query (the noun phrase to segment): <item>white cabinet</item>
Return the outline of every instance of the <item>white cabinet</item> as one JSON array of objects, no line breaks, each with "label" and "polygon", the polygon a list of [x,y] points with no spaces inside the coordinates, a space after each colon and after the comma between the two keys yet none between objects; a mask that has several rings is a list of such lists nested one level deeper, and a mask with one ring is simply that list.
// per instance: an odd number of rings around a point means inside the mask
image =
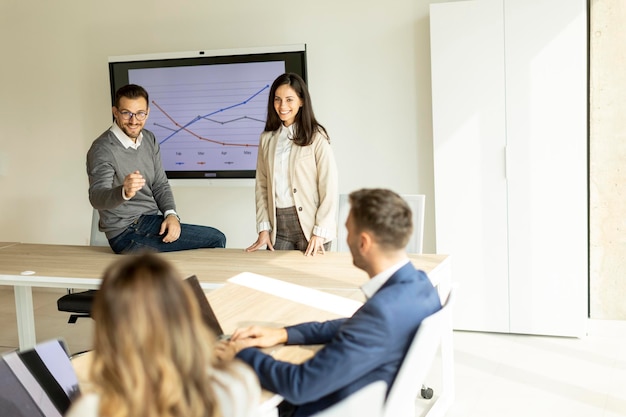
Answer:
[{"label": "white cabinet", "polygon": [[584,335],[588,308],[587,117],[587,37],[585,0],[478,0],[432,4],[430,11],[433,112],[433,138],[437,253],[452,254],[454,279],[461,285],[454,322],[456,329],[569,336]]}]

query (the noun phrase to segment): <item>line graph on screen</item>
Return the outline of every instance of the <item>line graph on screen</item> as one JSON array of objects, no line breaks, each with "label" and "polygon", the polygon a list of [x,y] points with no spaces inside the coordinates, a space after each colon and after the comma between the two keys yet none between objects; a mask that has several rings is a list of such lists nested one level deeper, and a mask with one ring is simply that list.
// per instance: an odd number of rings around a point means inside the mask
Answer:
[{"label": "line graph on screen", "polygon": [[261,62],[133,69],[129,71],[129,82],[142,85],[150,95],[150,114],[144,127],[154,133],[161,148],[161,157],[165,171],[214,170],[255,170],[259,137],[265,125],[269,87],[275,78],[285,71],[285,63],[281,61]]}]

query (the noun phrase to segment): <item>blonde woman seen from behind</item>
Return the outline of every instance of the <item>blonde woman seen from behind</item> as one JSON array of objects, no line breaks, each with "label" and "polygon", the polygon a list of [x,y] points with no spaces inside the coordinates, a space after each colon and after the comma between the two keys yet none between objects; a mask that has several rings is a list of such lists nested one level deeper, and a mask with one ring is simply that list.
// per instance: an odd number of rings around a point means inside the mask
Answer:
[{"label": "blonde woman seen from behind", "polygon": [[257,378],[248,367],[239,361],[220,362],[214,355],[215,336],[207,329],[202,321],[197,303],[191,291],[170,264],[154,253],[127,257],[107,268],[91,312],[95,322],[93,360],[90,372],[90,391],[84,393],[72,406],[66,417],[256,417],[260,401],[260,390]]}]

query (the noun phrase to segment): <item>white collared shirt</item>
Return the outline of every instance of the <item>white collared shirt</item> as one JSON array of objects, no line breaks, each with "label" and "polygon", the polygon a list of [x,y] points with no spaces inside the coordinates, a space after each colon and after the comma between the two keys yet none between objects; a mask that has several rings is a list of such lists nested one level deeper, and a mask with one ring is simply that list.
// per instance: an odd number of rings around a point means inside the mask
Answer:
[{"label": "white collared shirt", "polygon": [[293,124],[288,127],[282,125],[277,141],[274,168],[274,181],[275,203],[275,208],[282,208],[293,207],[295,203],[291,189],[291,184],[289,176],[289,162],[291,150],[294,142],[289,138],[293,136]]},{"label": "white collared shirt", "polygon": [[134,141],[124,133],[120,127],[119,127],[115,121],[110,129],[118,139],[125,149],[132,148],[136,150],[141,144],[143,137],[143,132],[140,132],[139,136],[136,139],[136,141]]},{"label": "white collared shirt", "polygon": [[361,286],[361,291],[365,294],[366,299],[370,299],[388,280],[390,277],[402,267],[407,264],[410,260],[407,258],[395,264],[389,268],[373,277],[367,282]]}]

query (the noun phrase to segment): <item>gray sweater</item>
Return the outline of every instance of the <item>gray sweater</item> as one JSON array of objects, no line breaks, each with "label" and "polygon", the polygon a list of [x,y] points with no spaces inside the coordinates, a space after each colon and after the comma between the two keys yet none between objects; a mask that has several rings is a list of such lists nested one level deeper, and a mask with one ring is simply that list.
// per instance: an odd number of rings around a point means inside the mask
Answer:
[{"label": "gray sweater", "polygon": [[[157,214],[176,209],[173,195],[163,168],[160,156],[160,148],[153,133],[144,129],[142,142],[137,150],[131,148],[125,149],[112,131],[108,130],[99,136],[93,143],[87,154],[87,172],[89,180],[89,198],[93,207],[99,211],[100,219],[99,228],[110,239],[120,234],[132,223],[142,215]],[[146,184],[131,200],[125,200],[122,196],[122,185],[125,177],[136,170],[146,179]]]}]

